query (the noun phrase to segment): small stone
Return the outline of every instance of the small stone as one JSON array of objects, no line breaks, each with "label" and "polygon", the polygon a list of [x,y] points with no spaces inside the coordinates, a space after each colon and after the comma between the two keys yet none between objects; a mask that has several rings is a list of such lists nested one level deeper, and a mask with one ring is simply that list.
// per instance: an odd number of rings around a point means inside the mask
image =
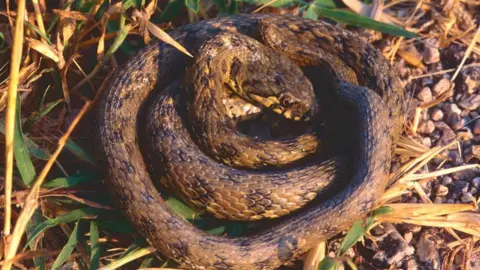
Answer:
[{"label": "small stone", "polygon": [[410,231],[408,231],[404,233],[403,237],[407,243],[410,243],[413,238],[413,233]]},{"label": "small stone", "polygon": [[424,62],[427,64],[431,64],[439,62],[440,58],[440,54],[438,49],[433,47],[427,46],[426,45],[424,52],[423,50]]},{"label": "small stone", "polygon": [[432,94],[431,89],[429,87],[425,87],[417,94],[417,98],[424,103],[427,103],[431,101],[433,97]]},{"label": "small stone", "polygon": [[478,89],[479,84],[478,80],[473,79],[471,76],[467,76],[465,80],[464,81],[464,88],[465,88],[467,93],[469,94],[473,94],[475,91],[477,87]]},{"label": "small stone", "polygon": [[432,133],[435,129],[435,125],[433,121],[429,120],[428,121],[424,121],[420,122],[419,126],[418,127],[418,131],[423,134],[427,134],[427,135]]},{"label": "small stone", "polygon": [[449,151],[448,157],[452,160],[452,165],[457,166],[459,166],[463,164],[463,159],[458,150],[451,150],[453,151]]},{"label": "small stone", "polygon": [[463,127],[465,123],[465,119],[459,115],[455,115],[457,114],[451,116],[448,120],[449,123],[452,128],[452,129],[456,130],[461,128]]},{"label": "small stone", "polygon": [[449,123],[452,128],[455,129],[461,128],[464,124],[465,123],[463,117],[461,116],[462,112],[460,108],[455,104],[451,103],[450,103],[443,106],[443,108],[444,112],[445,110],[447,123]]},{"label": "small stone", "polygon": [[476,188],[478,188],[476,189],[480,188],[480,177],[476,177],[472,179],[472,185]]},{"label": "small stone", "polygon": [[468,203],[473,201],[473,195],[471,193],[467,192],[468,193],[464,193],[461,198],[461,201],[464,203]]},{"label": "small stone", "polygon": [[448,116],[452,114],[456,114],[461,115],[462,111],[456,104],[452,103],[446,103],[446,104],[442,106],[442,108]]},{"label": "small stone", "polygon": [[443,186],[444,185],[450,185],[448,184],[452,183],[452,178],[447,176],[443,177],[441,182]]},{"label": "small stone", "polygon": [[427,195],[428,196],[430,196],[432,192],[432,183],[430,182],[423,182],[425,183],[421,183],[420,185],[424,191]]},{"label": "small stone", "polygon": [[480,157],[480,145],[475,145],[471,147],[472,151],[472,154],[475,156]]},{"label": "small stone", "polygon": [[447,187],[443,185],[439,185],[439,187],[438,185],[435,191],[436,196],[444,196],[448,194],[448,187]]},{"label": "small stone", "polygon": [[449,90],[450,88],[450,82],[448,79],[444,78],[443,78],[440,80],[434,85],[433,90],[433,91],[436,96],[440,95],[445,92]]},{"label": "small stone", "polygon": [[430,235],[426,233],[422,233],[422,234],[416,245],[416,254],[418,257],[419,261],[421,261],[427,267],[432,267],[432,269],[438,269],[440,265],[440,257],[436,246],[434,241],[430,239]]},{"label": "small stone", "polygon": [[472,168],[474,169],[459,171],[455,172],[451,174],[451,176],[454,181],[459,180],[465,181],[469,181],[478,175],[475,171],[476,168]]},{"label": "small stone", "polygon": [[422,227],[418,225],[409,224],[409,228],[411,232],[416,233],[421,231]]},{"label": "small stone", "polygon": [[434,201],[432,202],[435,204],[442,204],[444,200],[442,197],[435,197]]},{"label": "small stone", "polygon": [[459,102],[460,107],[473,111],[480,107],[480,95],[472,95],[464,99]]},{"label": "small stone", "polygon": [[469,183],[464,181],[455,181],[451,183],[449,193],[449,199],[456,199],[462,195],[464,193],[468,192],[469,187]]},{"label": "small stone", "polygon": [[383,268],[388,266],[402,261],[406,257],[413,255],[415,249],[411,246],[408,243],[400,234],[394,226],[389,223],[381,223],[385,230],[385,233],[377,237],[376,238],[376,242],[379,248],[379,250],[374,254],[373,258],[375,265]]},{"label": "small stone", "polygon": [[427,147],[430,148],[432,144],[430,137],[426,137],[424,138],[423,138],[421,143],[423,143],[421,144]]},{"label": "small stone", "polygon": [[405,264],[405,269],[408,270],[418,270],[418,266],[416,261],[415,259],[412,259],[408,260]]},{"label": "small stone", "polygon": [[440,139],[440,144],[442,145],[446,145],[451,142],[456,138],[456,134],[455,133],[445,122],[439,121],[440,122],[435,122],[435,127],[441,131],[442,135]]},{"label": "small stone", "polygon": [[460,73],[459,87],[463,92],[468,94],[472,94],[476,92],[480,86],[480,69],[478,68],[469,68],[462,70]]},{"label": "small stone", "polygon": [[442,120],[444,115],[442,110],[441,110],[437,108],[436,108],[432,110],[431,117],[433,121],[438,121]]},{"label": "small stone", "polygon": [[475,120],[473,128],[473,133],[476,135],[480,135],[480,119],[476,119],[478,120]]}]

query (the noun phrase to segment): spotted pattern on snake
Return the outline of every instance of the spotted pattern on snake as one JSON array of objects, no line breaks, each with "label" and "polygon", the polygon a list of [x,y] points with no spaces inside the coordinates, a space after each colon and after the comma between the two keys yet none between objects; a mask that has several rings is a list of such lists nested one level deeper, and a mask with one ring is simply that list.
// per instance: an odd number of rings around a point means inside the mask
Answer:
[{"label": "spotted pattern on snake", "polygon": [[[351,157],[354,162],[351,176],[340,191],[326,199],[293,212],[272,227],[248,236],[232,238],[211,235],[198,229],[170,210],[155,187],[148,169],[154,165],[145,161],[139,148],[139,140],[144,141],[137,134],[137,113],[144,102],[154,95],[154,89],[164,89],[155,97],[156,105],[149,112],[160,117],[164,125],[157,132],[166,137],[157,139],[154,143],[174,137],[167,130],[176,126],[179,115],[172,114],[182,101],[182,85],[175,82],[184,80],[186,68],[193,60],[160,41],[149,45],[129,61],[116,75],[99,104],[99,139],[106,170],[107,187],[128,219],[152,246],[187,269],[275,269],[297,258],[321,241],[325,240],[346,229],[373,209],[384,191],[390,170],[391,156],[403,128],[406,112],[406,98],[395,71],[377,50],[356,35],[323,22],[279,15],[255,14],[212,19],[179,28],[169,34],[189,51],[195,54],[206,41],[215,37],[221,32],[237,32],[262,42],[301,66],[325,64],[338,67],[337,76],[351,78],[353,72],[356,78],[338,82],[335,92],[339,100],[348,104],[355,112],[355,151]],[[198,175],[188,175],[203,169],[190,168],[185,174],[189,177],[203,179],[192,184],[204,189],[197,192],[199,198],[215,193],[202,185],[214,181]],[[342,163],[332,160],[324,161],[323,171],[328,175],[336,174]],[[232,179],[231,186],[236,185],[242,177],[249,178],[248,174],[233,171],[231,175],[222,177]],[[197,157],[198,163],[210,166],[208,159]],[[289,177],[284,177],[284,182],[295,181]],[[154,124],[152,131],[159,128]],[[222,190],[214,190],[223,195]],[[193,155],[184,150],[184,154]],[[318,173],[317,169],[309,173]],[[186,161],[194,160],[183,157]]]}]

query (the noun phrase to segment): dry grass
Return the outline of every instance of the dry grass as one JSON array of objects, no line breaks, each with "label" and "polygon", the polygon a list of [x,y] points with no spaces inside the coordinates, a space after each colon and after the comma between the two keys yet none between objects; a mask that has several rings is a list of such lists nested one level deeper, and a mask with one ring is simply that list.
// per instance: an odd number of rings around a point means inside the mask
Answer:
[{"label": "dry grass", "polygon": [[[22,269],[29,269],[43,264],[36,259],[47,258],[43,263],[45,268],[63,264],[65,260],[89,268],[114,269],[133,261],[148,264],[139,258],[152,254],[154,250],[144,244],[130,241],[129,233],[118,233],[106,227],[104,221],[120,222],[100,211],[111,211],[112,205],[91,195],[106,192],[79,188],[76,181],[89,181],[81,172],[76,179],[72,168],[90,168],[95,164],[88,152],[72,142],[72,132],[100,96],[114,70],[105,67],[116,67],[118,59],[136,50],[131,48],[138,38],[149,44],[152,35],[191,56],[183,47],[170,38],[164,30],[170,28],[172,20],[178,25],[198,20],[201,14],[214,14],[215,10],[232,8],[217,6],[212,10],[201,6],[198,13],[183,8],[179,15],[157,5],[157,1],[149,1],[143,6],[128,6],[128,1],[105,5],[104,1],[95,1],[87,6],[66,1],[64,6],[37,0],[31,1],[33,10],[25,10],[25,0],[18,0],[13,9],[7,0],[7,10],[0,10],[0,28],[3,34],[0,38],[0,45],[5,39],[5,51],[0,47],[0,60],[9,61],[9,74],[7,78],[7,64],[0,67],[0,108],[5,115],[5,160],[4,197],[4,232],[2,269],[11,269],[12,265]],[[403,27],[420,35],[418,39],[391,38],[393,45],[384,53],[392,62],[399,57],[419,68],[424,66],[409,53],[401,50],[402,46],[419,39],[433,38],[439,40],[442,48],[454,43],[465,45],[465,55],[460,65],[453,69],[412,76],[409,81],[453,72],[451,89],[433,101],[418,107],[406,133],[399,143],[396,155],[401,158],[402,166],[392,174],[390,184],[379,206],[388,206],[392,212],[377,216],[374,226],[381,222],[402,223],[444,228],[455,240],[448,243],[449,251],[444,259],[443,269],[450,269],[457,254],[463,254],[463,266],[467,269],[470,256],[479,252],[480,222],[477,201],[470,204],[433,204],[420,185],[446,174],[477,168],[478,163],[445,169],[440,165],[432,172],[419,172],[429,167],[433,158],[448,160],[443,152],[459,142],[429,149],[418,142],[417,129],[421,113],[451,97],[454,92],[454,80],[460,71],[468,67],[478,66],[478,62],[465,65],[465,60],[473,54],[479,54],[478,41],[480,30],[472,25],[463,30],[459,23],[469,24],[465,10],[449,2],[441,8],[436,1],[386,1],[383,6],[379,0],[371,7],[355,0],[343,0],[347,7],[354,12]],[[305,269],[317,269],[319,263],[326,255],[326,243],[321,243],[305,258]],[[264,1],[255,6],[242,4],[238,9],[244,12],[277,12],[274,1]],[[44,224],[61,227],[55,233],[64,235],[52,237],[45,228],[36,234],[29,224],[35,227]],[[423,202],[415,204],[402,204],[401,199],[405,193],[415,193]],[[306,4],[282,10],[292,12],[303,10],[314,13],[315,7]],[[89,220],[90,230],[82,229],[82,220]],[[158,14],[170,19],[159,24]],[[24,136],[18,133],[20,125],[27,129]],[[64,245],[67,240],[72,244],[72,250],[68,251]],[[104,247],[102,254],[95,252],[101,243]],[[22,102],[22,107],[17,107],[17,96]],[[27,241],[26,248],[19,248]],[[432,27],[435,31],[424,32]],[[399,11],[406,15],[398,17]],[[14,123],[21,118],[23,123]],[[34,173],[41,167],[40,174]],[[71,235],[78,230],[78,236]],[[69,225],[76,220],[75,226]]]}]

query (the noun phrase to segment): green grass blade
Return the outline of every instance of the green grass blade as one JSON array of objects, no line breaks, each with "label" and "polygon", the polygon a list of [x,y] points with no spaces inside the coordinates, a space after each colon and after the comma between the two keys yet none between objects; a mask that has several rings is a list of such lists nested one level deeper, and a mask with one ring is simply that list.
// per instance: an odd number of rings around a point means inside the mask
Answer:
[{"label": "green grass blade", "polygon": [[197,13],[199,10],[199,0],[185,0],[185,3],[186,7],[195,13]]},{"label": "green grass blade", "polygon": [[79,233],[78,226],[80,222],[76,222],[75,226],[67,242],[58,256],[54,262],[52,266],[52,269],[59,269],[68,259],[78,242]]},{"label": "green grass blade", "polygon": [[131,25],[129,24],[122,27],[121,26],[119,33],[114,40],[112,44],[106,53],[103,61],[110,58],[109,57],[113,54],[114,54],[123,42],[129,33],[131,28]]},{"label": "green grass blade", "polygon": [[119,268],[121,266],[131,262],[137,259],[147,255],[151,253],[150,249],[148,248],[140,248],[131,252],[125,256],[117,260],[116,260],[102,268],[102,270],[111,270]]},{"label": "green grass blade", "polygon": [[366,232],[372,228],[370,228],[374,222],[376,217],[379,215],[390,213],[392,211],[390,207],[381,207],[373,211],[372,215],[366,219],[365,226],[363,226],[361,221],[355,222],[343,240],[340,247],[339,252],[340,257],[359,240],[363,237]]},{"label": "green grass blade", "polygon": [[95,165],[95,159],[89,154],[85,151],[77,144],[72,140],[70,139],[68,139],[65,146],[68,150],[78,158],[82,160],[92,164]]},{"label": "green grass blade", "polygon": [[410,38],[418,37],[418,35],[414,33],[405,30],[399,27],[392,25],[376,21],[364,16],[361,16],[349,11],[338,10],[320,7],[317,6],[315,10],[318,15],[332,19],[339,22],[347,24],[374,30],[395,36],[402,36]]},{"label": "green grass blade", "polygon": [[333,258],[329,257],[325,257],[320,263],[317,269],[320,270],[328,270],[332,269],[337,265],[337,261]]},{"label": "green grass blade", "polygon": [[[26,235],[28,240],[32,239],[32,235],[34,228],[44,221],[44,219],[39,209],[36,209],[33,214],[31,219],[30,222],[28,222],[26,230]],[[37,269],[41,270],[45,269],[46,260],[45,257],[36,257],[32,259],[36,268]],[[34,242],[32,241],[29,246],[30,250],[34,250],[38,248],[39,247],[35,247]],[[38,244],[41,245],[41,242]]]},{"label": "green grass blade", "polygon": [[264,6],[262,5],[268,4],[269,7],[273,7],[278,8],[283,7],[287,7],[291,6],[295,4],[299,4],[303,2],[304,1],[292,0],[277,0],[273,2],[270,1],[272,0],[240,0],[240,3],[241,2],[259,6]]},{"label": "green grass blade", "polygon": [[90,263],[90,269],[98,269],[100,265],[100,244],[98,240],[99,239],[99,235],[98,228],[95,222],[91,220],[90,225],[90,242],[91,246]]},{"label": "green grass blade", "polygon": [[73,176],[56,178],[43,184],[42,187],[47,188],[68,188],[90,181],[95,180],[99,180],[102,178],[98,175],[90,174],[78,174],[80,175],[75,175]]},{"label": "green grass blade", "polygon": [[39,30],[36,26],[29,23],[30,22],[25,21],[25,26],[26,26],[30,29],[32,30],[40,36],[45,40],[46,40],[49,45],[52,45],[52,43],[49,38],[49,37],[42,33],[43,32]]},{"label": "green grass blade", "polygon": [[49,103],[34,115],[28,119],[28,121],[33,122],[35,122],[46,115],[59,104],[65,101],[62,99],[60,99]]},{"label": "green grass blade", "polygon": [[[47,160],[50,156],[44,149],[40,148],[37,144],[27,137],[28,136],[23,135],[23,138],[30,154],[36,158],[43,160]],[[5,135],[5,127],[4,120],[0,118],[0,132]]]},{"label": "green grass blade", "polygon": [[186,0],[169,0],[168,3],[162,11],[158,14],[158,13],[153,15],[150,21],[153,23],[163,23],[172,21],[175,17],[179,16],[184,6],[184,1]]},{"label": "green grass blade", "polygon": [[61,215],[53,219],[46,220],[37,226],[32,232],[32,237],[28,241],[25,247],[31,243],[38,235],[44,231],[49,228],[54,227],[60,224],[67,223],[80,220],[84,218],[95,216],[103,212],[105,212],[108,210],[88,207],[80,209],[74,210],[66,214]]},{"label": "green grass blade", "polygon": [[125,220],[99,220],[95,222],[97,226],[102,228],[108,231],[120,233],[126,233],[130,234],[136,232],[134,228],[130,225],[130,223]]},{"label": "green grass blade", "polygon": [[20,114],[21,106],[20,96],[17,96],[17,107],[15,124],[14,139],[14,153],[16,164],[21,176],[23,182],[26,186],[30,186],[34,180],[36,176],[35,169],[31,160],[27,146],[24,140],[24,136],[22,131],[21,112]]}]

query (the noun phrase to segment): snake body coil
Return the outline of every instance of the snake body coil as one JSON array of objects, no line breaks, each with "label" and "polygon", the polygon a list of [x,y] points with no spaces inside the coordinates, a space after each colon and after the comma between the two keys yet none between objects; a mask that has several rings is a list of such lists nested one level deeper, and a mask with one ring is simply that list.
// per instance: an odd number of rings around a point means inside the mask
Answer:
[{"label": "snake body coil", "polygon": [[[403,127],[406,111],[405,95],[395,72],[378,51],[355,35],[322,22],[276,15],[252,15],[241,15],[204,21],[174,30],[169,34],[197,58],[205,43],[227,33],[238,33],[263,42],[271,49],[302,67],[325,65],[332,67],[335,77],[340,79],[336,86],[337,96],[357,111],[354,158],[353,176],[340,192],[319,203],[292,213],[273,227],[249,236],[234,238],[213,236],[196,228],[170,210],[153,184],[148,169],[160,174],[162,183],[177,190],[180,196],[197,206],[221,218],[250,219],[282,216],[290,213],[314,198],[317,192],[328,186],[343,170],[341,157],[321,162],[314,160],[299,168],[281,169],[275,172],[253,172],[227,166],[207,158],[189,136],[180,112],[184,105],[184,85],[180,83],[185,75],[185,69],[193,61],[167,44],[158,42],[148,46],[126,64],[125,69],[119,72],[105,93],[99,108],[99,136],[106,166],[108,188],[128,218],[153,247],[188,269],[274,269],[298,257],[320,241],[325,240],[345,229],[372,210],[385,188],[390,169],[391,154]],[[144,143],[144,138],[137,135],[137,113],[144,102],[149,99],[154,89],[163,89],[155,94],[154,105],[147,110],[152,119],[147,128],[148,141],[156,146],[148,155],[158,157],[162,160],[158,170],[145,162],[138,145]],[[284,153],[298,159],[304,156],[293,147]],[[202,102],[210,109],[214,108],[207,97],[204,93]],[[307,139],[303,143],[316,147],[314,141]],[[253,99],[266,103],[263,98],[253,95]],[[248,160],[248,155],[237,159],[242,162]],[[180,178],[187,182],[175,183]]]}]

